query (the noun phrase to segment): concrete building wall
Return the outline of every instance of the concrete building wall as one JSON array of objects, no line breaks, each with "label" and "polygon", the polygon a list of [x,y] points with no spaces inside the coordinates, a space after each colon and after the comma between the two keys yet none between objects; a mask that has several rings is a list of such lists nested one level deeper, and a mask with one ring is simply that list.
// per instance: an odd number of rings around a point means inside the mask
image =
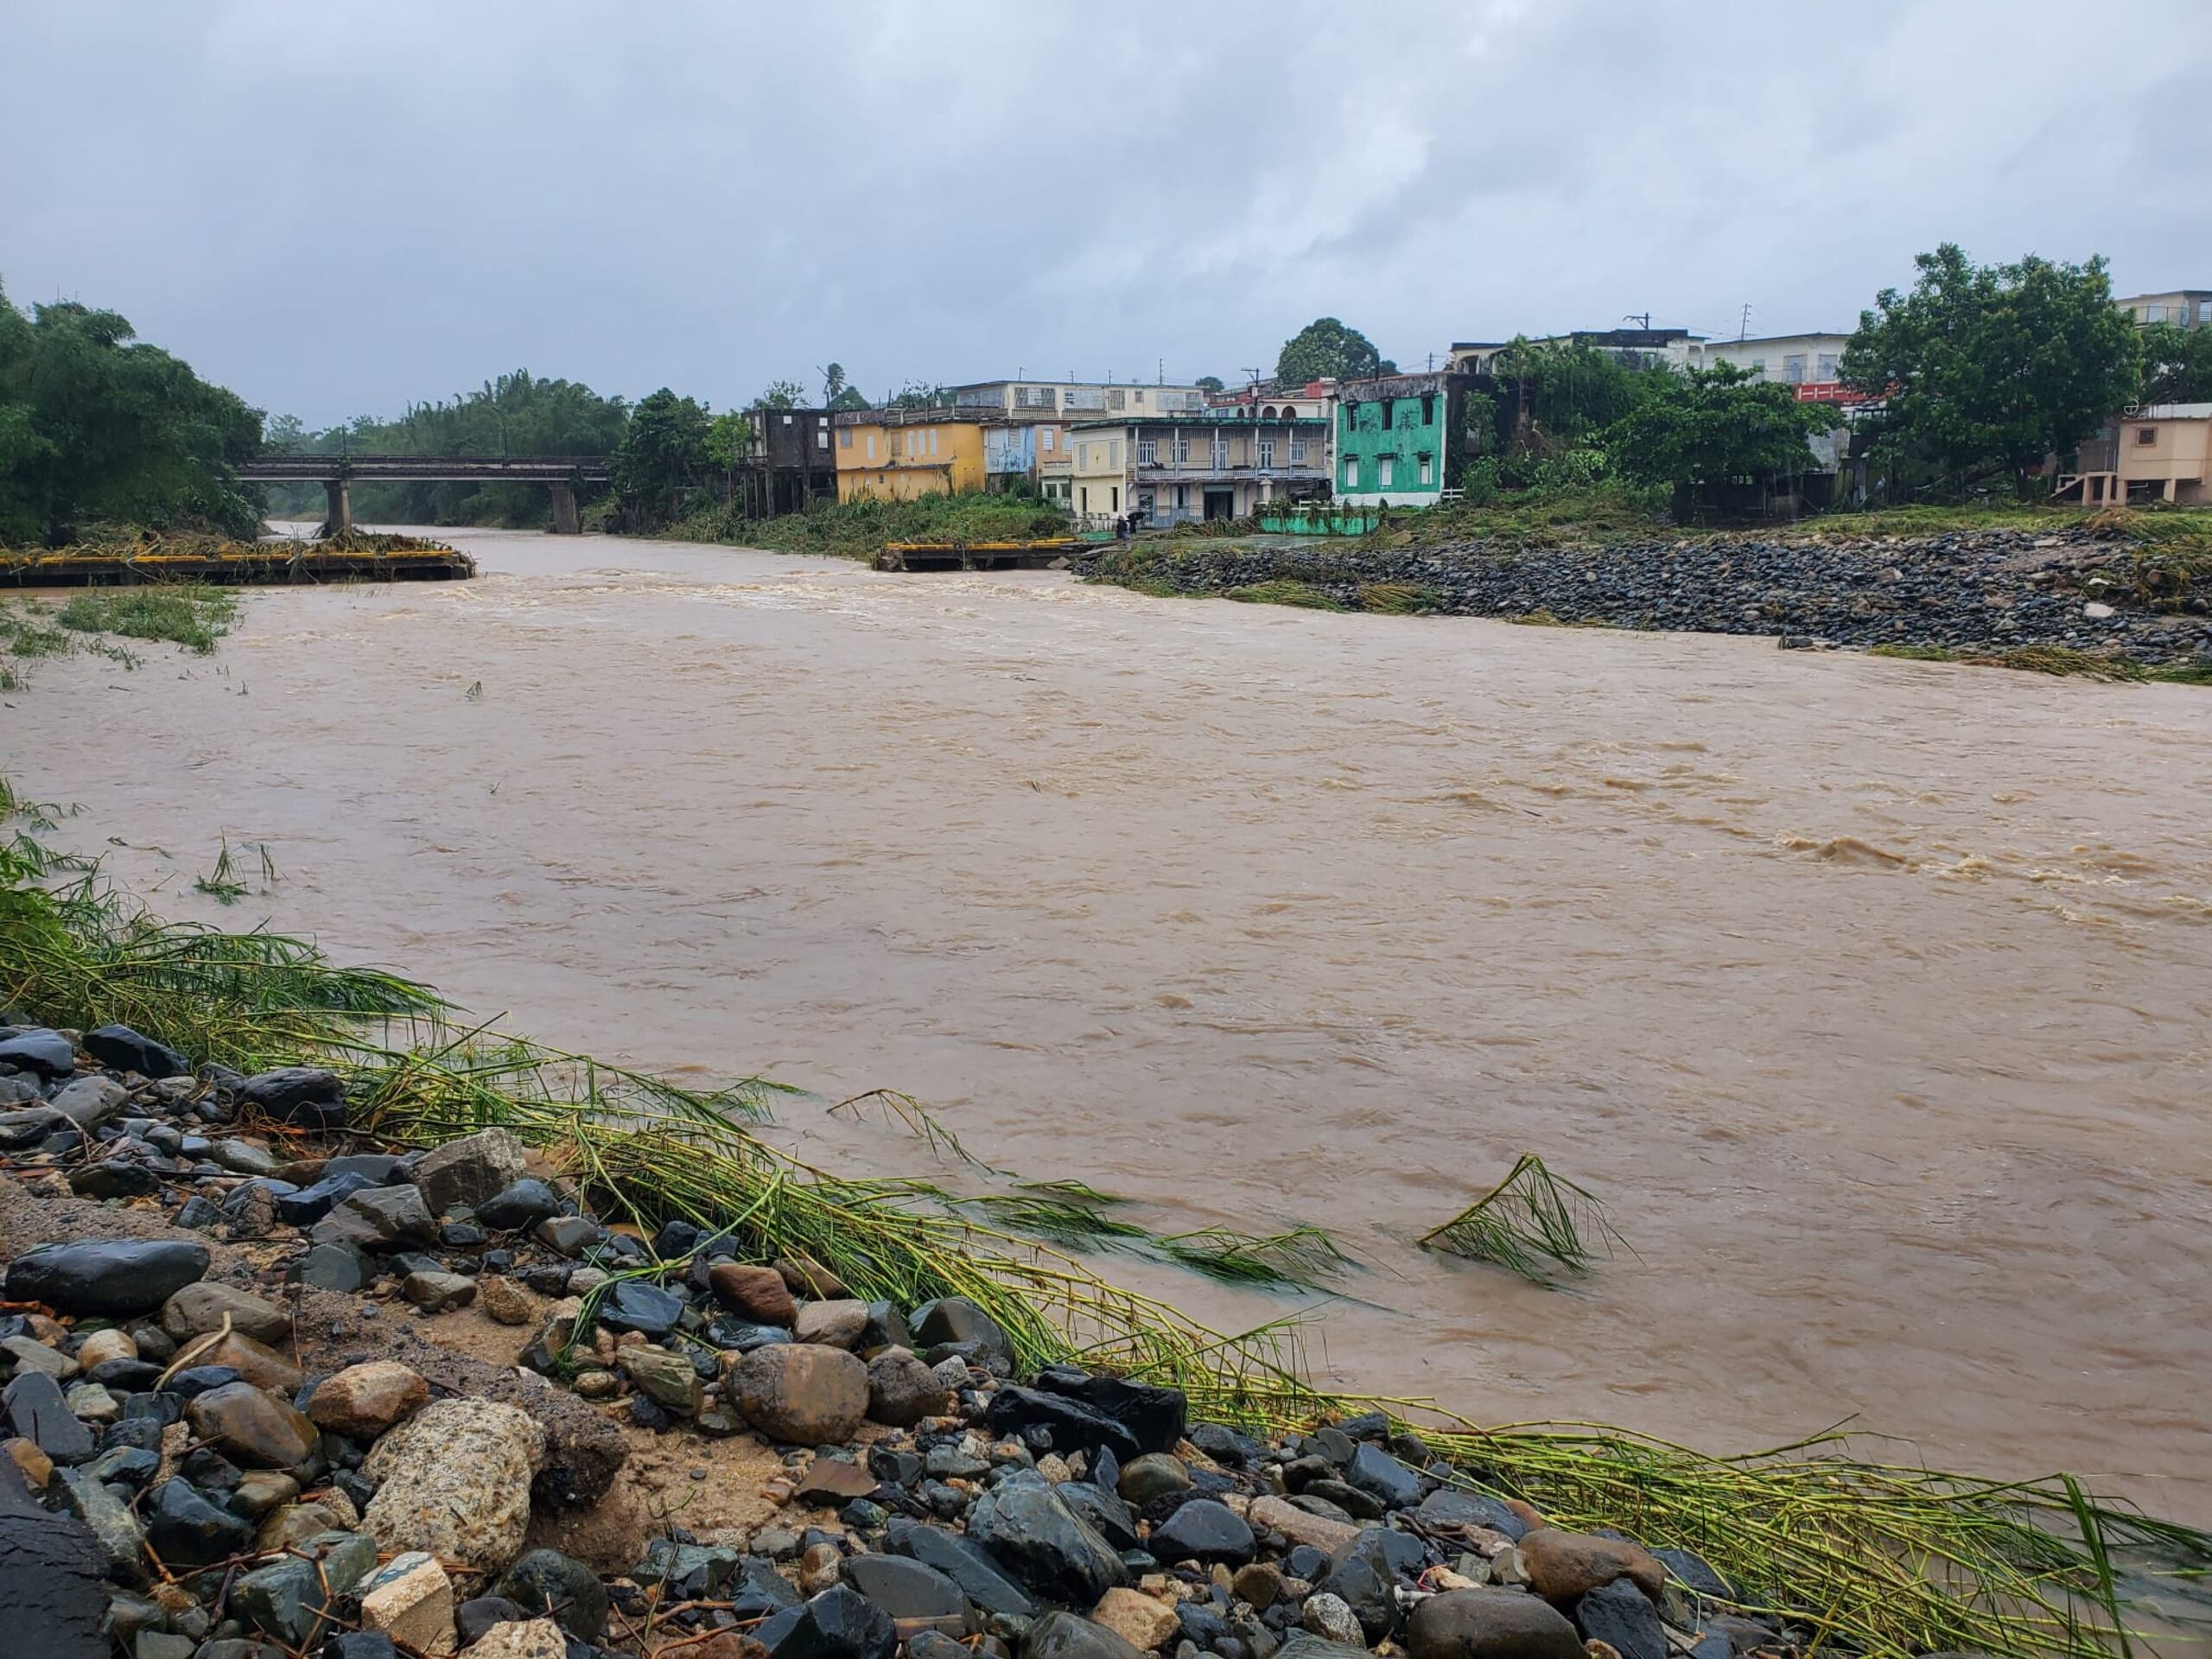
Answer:
[{"label": "concrete building wall", "polygon": [[957,493],[983,490],[986,477],[983,429],[976,421],[957,419],[953,410],[874,411],[839,416],[836,426],[837,489],[840,500],[865,499],[909,499],[932,493]]},{"label": "concrete building wall", "polygon": [[1334,434],[1333,490],[1336,499],[1356,506],[1423,507],[1434,505],[1454,481],[1452,474],[1463,449],[1461,422],[1464,414],[1465,382],[1458,376],[1435,374],[1342,383],[1338,387]]}]

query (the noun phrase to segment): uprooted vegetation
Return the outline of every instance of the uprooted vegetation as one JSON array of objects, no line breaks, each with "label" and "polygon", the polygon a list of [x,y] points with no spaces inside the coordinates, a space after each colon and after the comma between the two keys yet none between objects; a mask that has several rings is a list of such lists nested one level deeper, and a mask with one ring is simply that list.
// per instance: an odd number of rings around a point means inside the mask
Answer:
[{"label": "uprooted vegetation", "polygon": [[[1833,1433],[1757,1455],[1718,1458],[1600,1425],[1483,1425],[1424,1402],[1339,1395],[1307,1379],[1294,1319],[1236,1336],[1207,1329],[1159,1300],[1118,1287],[1083,1258],[1021,1235],[1052,1230],[1087,1248],[1104,1236],[1211,1261],[1257,1257],[1276,1281],[1309,1282],[1343,1266],[1310,1229],[1253,1240],[1230,1235],[1150,1236],[1082,1183],[993,1185],[985,1205],[938,1179],[854,1179],[810,1165],[772,1144],[761,1121],[799,1096],[756,1078],[717,1089],[684,1087],[468,1024],[432,989],[397,974],[338,967],[304,941],[165,922],[22,834],[0,847],[0,1003],[59,1027],[119,1021],[194,1057],[251,1071],[308,1063],[341,1074],[360,1129],[394,1148],[435,1145],[492,1125],[508,1128],[576,1181],[599,1214],[636,1223],[645,1236],[676,1220],[741,1240],[748,1258],[819,1262],[859,1297],[909,1306],[945,1294],[967,1297],[1005,1329],[1021,1372],[1065,1361],[1185,1389],[1193,1417],[1279,1435],[1373,1409],[1418,1431],[1427,1448],[1478,1490],[1529,1502],[1564,1527],[1616,1526],[1654,1546],[1694,1549],[1733,1586],[1726,1605],[1780,1611],[1808,1639],[1884,1655],[1955,1650],[2085,1659],[2120,1649],[2146,1562],[2194,1573],[2212,1563],[2212,1537],[2094,1499],[2071,1477],[1995,1482],[1867,1459],[1858,1444]],[[1522,1162],[1504,1183],[1533,1207],[1503,1232],[1548,1240],[1554,1267],[1589,1254],[1590,1221]],[[1499,1261],[1498,1231],[1476,1224],[1505,1206],[1485,1199],[1443,1230]],[[941,1134],[908,1118],[931,1153],[945,1152]]]}]

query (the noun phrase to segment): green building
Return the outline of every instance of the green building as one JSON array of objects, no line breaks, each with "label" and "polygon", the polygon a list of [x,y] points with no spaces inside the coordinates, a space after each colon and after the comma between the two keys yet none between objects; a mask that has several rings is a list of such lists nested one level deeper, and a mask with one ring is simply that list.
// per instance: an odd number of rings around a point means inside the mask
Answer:
[{"label": "green building", "polygon": [[1446,489],[1457,489],[1460,466],[1466,454],[1465,406],[1472,377],[1445,372],[1386,376],[1338,383],[1336,394],[1334,499],[1351,507],[1424,507],[1437,504]]}]

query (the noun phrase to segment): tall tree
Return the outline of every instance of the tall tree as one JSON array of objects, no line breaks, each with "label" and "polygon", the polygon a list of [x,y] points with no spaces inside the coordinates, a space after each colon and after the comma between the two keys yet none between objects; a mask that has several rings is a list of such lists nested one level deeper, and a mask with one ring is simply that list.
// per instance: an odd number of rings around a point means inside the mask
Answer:
[{"label": "tall tree", "polygon": [[1645,397],[1607,433],[1607,448],[1614,470],[1634,481],[1673,486],[1682,517],[1707,504],[1717,486],[1802,469],[1812,461],[1808,439],[1834,423],[1834,411],[1799,402],[1790,385],[1757,380],[1751,371],[1723,365],[1661,375]]},{"label": "tall tree", "polygon": [[1192,384],[1200,390],[1211,393],[1219,393],[1224,390],[1224,384],[1220,377],[1208,374],[1198,377]]},{"label": "tall tree", "polygon": [[1322,378],[1355,378],[1395,372],[1395,365],[1382,358],[1370,340],[1334,317],[1322,317],[1312,322],[1285,343],[1279,356],[1274,378],[1284,385],[1300,385]]},{"label": "tall tree", "polygon": [[238,486],[235,467],[259,451],[262,415],[227,390],[205,383],[182,360],[142,341],[122,315],[72,302],[35,307],[27,318],[0,293],[0,541],[57,539],[89,523],[107,521],[156,526],[207,525],[234,534],[251,534],[259,520],[258,507]]},{"label": "tall tree", "polygon": [[641,399],[632,412],[629,423],[613,460],[613,481],[634,518],[645,524],[664,524],[677,516],[683,488],[695,481],[708,461],[709,416],[698,403],[664,387]]},{"label": "tall tree", "polygon": [[754,406],[774,410],[793,409],[802,405],[806,396],[805,388],[797,382],[787,379],[779,379],[772,382],[754,400]]},{"label": "tall tree", "polygon": [[845,371],[841,364],[832,361],[821,371],[823,378],[823,402],[825,406],[835,407],[838,397],[846,389],[849,383]]},{"label": "tall tree", "polygon": [[1866,427],[1894,473],[1923,470],[1950,493],[1960,493],[2002,473],[2024,493],[2030,473],[2051,454],[2066,455],[2139,393],[2141,348],[2133,323],[2113,306],[2105,263],[2100,256],[2080,266],[2030,256],[2007,265],[1975,266],[1954,243],[1916,260],[1920,274],[1910,295],[1885,289],[1861,321],[1842,358],[1841,378],[1850,387],[1878,402]]},{"label": "tall tree", "polygon": [[2212,401],[2212,325],[2187,329],[2170,323],[2153,323],[2139,330],[2144,358],[2143,386],[2139,401],[2146,405]]}]

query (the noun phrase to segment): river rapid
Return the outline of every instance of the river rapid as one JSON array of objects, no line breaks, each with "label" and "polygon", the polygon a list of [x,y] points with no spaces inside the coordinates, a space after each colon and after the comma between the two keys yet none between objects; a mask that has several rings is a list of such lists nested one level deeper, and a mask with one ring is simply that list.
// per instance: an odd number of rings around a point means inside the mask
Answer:
[{"label": "river rapid", "polygon": [[[314,933],[338,957],[398,966],[545,1040],[696,1079],[763,1072],[834,1098],[885,1085],[911,1092],[991,1164],[1128,1194],[1154,1227],[1323,1225],[1366,1265],[1334,1300],[1269,1298],[1111,1259],[1103,1267],[1231,1329],[1310,1305],[1307,1363],[1351,1387],[1434,1398],[1483,1420],[1596,1419],[1731,1452],[1857,1420],[1900,1457],[2009,1475],[2069,1466],[2178,1518],[2212,1523],[2212,1134],[2205,1125],[2212,999],[2212,693],[1777,650],[1769,643],[1156,600],[1048,573],[908,575],[719,547],[442,531],[483,563],[471,583],[257,592],[213,658],[151,651],[137,673],[90,657],[47,663],[0,709],[0,766],[29,798],[82,805],[58,830],[170,915]],[[1573,1291],[1548,1291],[1413,1247],[1528,1152],[1594,1190],[1630,1246]],[[849,1123],[796,1100],[782,1134],[855,1166],[913,1170],[927,1154],[897,1129]],[[281,880],[226,910],[191,890],[222,842],[266,844]]]}]

